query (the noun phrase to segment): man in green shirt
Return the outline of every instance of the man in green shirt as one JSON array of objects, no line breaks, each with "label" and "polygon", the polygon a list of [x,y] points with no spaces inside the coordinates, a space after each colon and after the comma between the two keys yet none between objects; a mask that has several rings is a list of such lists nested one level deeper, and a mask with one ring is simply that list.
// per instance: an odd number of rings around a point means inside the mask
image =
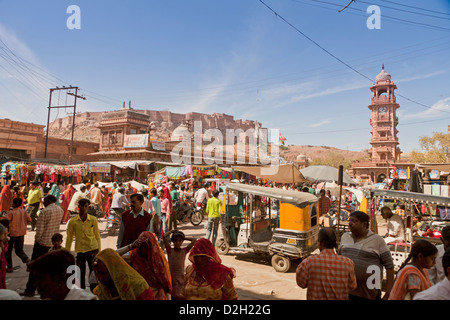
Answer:
[{"label": "man in green shirt", "polygon": [[28,207],[27,209],[29,214],[31,218],[31,231],[34,231],[36,226],[37,217],[37,213],[41,205],[43,196],[41,191],[39,187],[41,182],[35,181],[31,184],[27,199]]},{"label": "man in green shirt", "polygon": [[206,212],[208,215],[206,238],[209,240],[212,232],[212,242],[214,246],[217,238],[218,229],[220,221],[220,211],[222,206],[222,202],[218,198],[219,194],[219,190],[213,190],[213,197],[208,200],[206,208]]},{"label": "man in green shirt", "polygon": [[80,282],[81,288],[85,289],[86,262],[89,268],[89,273],[93,272],[92,265],[93,259],[101,249],[101,241],[98,226],[97,218],[87,213],[89,208],[90,200],[82,198],[78,203],[79,214],[68,221],[66,243],[65,248],[69,251],[71,250],[71,246],[74,236],[75,239],[76,265],[80,268],[81,276]]}]

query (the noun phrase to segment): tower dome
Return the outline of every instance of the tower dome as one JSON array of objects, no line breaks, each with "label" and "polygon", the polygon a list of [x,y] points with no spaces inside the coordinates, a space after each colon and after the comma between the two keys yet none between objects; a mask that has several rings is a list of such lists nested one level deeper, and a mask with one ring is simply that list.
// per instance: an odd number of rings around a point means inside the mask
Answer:
[{"label": "tower dome", "polygon": [[383,63],[382,70],[376,77],[376,81],[382,81],[391,80],[391,75],[384,70],[384,65]]}]

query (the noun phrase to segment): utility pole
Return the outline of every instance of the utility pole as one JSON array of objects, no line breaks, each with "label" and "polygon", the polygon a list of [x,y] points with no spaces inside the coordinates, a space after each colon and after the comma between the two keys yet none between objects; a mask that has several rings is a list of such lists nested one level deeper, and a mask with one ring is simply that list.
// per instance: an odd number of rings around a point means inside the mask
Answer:
[{"label": "utility pole", "polygon": [[[75,124],[76,108],[77,98],[81,99],[86,100],[86,98],[78,95],[78,87],[71,86],[67,87],[64,86],[61,88],[58,87],[50,89],[50,93],[48,111],[47,129],[46,136],[45,151],[44,158],[47,158],[48,137],[49,133],[49,129],[50,113],[52,108],[73,108],[72,131],[70,147],[69,154],[69,164],[72,164],[73,148],[74,132]],[[75,94],[70,92],[68,92],[65,94],[75,96],[73,105],[56,106],[52,106],[51,104],[53,91],[58,91],[60,90],[75,90]]]}]

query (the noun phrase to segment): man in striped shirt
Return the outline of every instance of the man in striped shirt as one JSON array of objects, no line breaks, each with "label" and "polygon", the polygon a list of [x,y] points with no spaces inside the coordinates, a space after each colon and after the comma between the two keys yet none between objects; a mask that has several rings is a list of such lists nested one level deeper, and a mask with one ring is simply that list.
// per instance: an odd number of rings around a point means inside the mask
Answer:
[{"label": "man in striped shirt", "polygon": [[337,245],[335,230],[331,228],[321,228],[318,235],[318,243],[320,254],[308,257],[299,264],[296,271],[296,280],[298,285],[303,288],[307,288],[307,300],[348,300],[350,291],[356,289],[357,286],[353,262],[348,258],[336,254],[335,249]]},{"label": "man in striped shirt", "polygon": [[381,298],[381,284],[383,273],[383,268],[386,268],[386,291],[383,300],[389,299],[388,298],[394,282],[394,266],[392,257],[389,249],[383,238],[379,235],[372,232],[369,228],[370,217],[365,213],[361,211],[355,211],[350,214],[349,221],[349,228],[350,232],[345,233],[341,239],[338,253],[351,259],[355,266],[355,273],[357,280],[357,288],[350,293],[350,300],[359,300],[363,299],[376,300]]}]

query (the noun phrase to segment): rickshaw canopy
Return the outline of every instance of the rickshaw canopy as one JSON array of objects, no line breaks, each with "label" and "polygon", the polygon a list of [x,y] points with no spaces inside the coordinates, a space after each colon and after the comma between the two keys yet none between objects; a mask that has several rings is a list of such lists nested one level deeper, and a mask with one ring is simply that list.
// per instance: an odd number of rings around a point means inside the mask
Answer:
[{"label": "rickshaw canopy", "polygon": [[257,195],[279,200],[280,202],[292,204],[298,207],[303,208],[307,206],[315,203],[318,201],[318,197],[310,193],[288,190],[273,188],[256,186],[238,183],[229,183],[227,186],[227,191],[235,191]]},{"label": "rickshaw canopy", "polygon": [[426,204],[434,204],[439,206],[443,206],[450,207],[450,197],[446,197],[426,194],[413,192],[401,191],[394,190],[374,189],[364,189],[365,194],[368,198],[369,194],[373,197],[381,198],[398,200],[407,201],[420,202]]}]

